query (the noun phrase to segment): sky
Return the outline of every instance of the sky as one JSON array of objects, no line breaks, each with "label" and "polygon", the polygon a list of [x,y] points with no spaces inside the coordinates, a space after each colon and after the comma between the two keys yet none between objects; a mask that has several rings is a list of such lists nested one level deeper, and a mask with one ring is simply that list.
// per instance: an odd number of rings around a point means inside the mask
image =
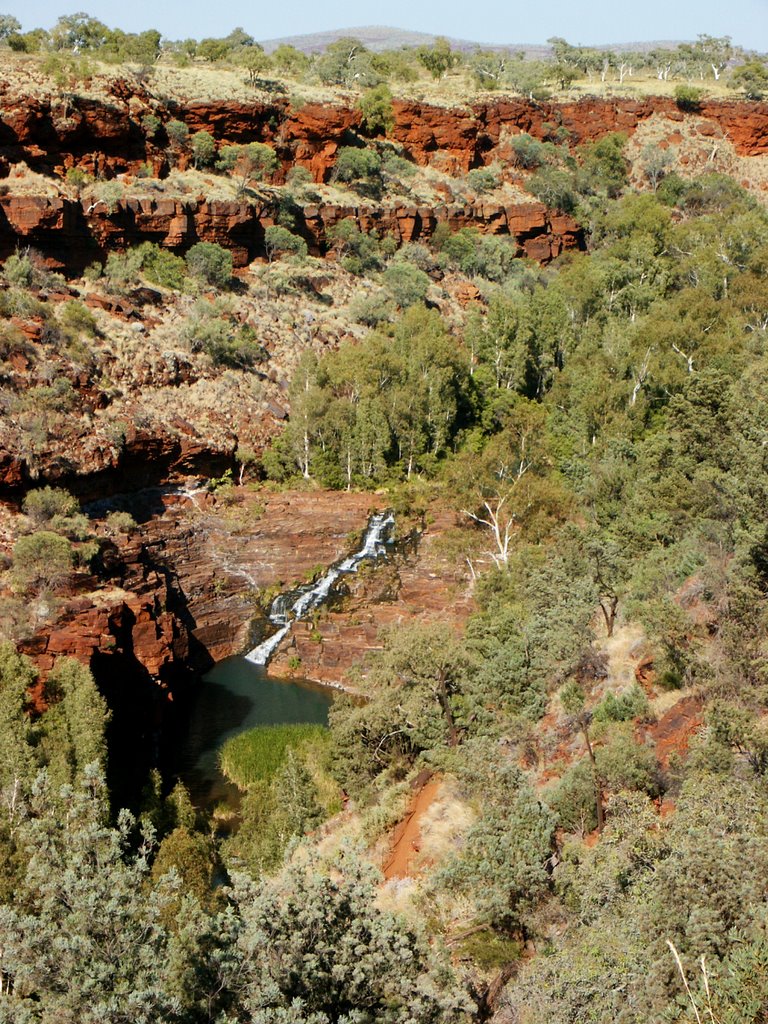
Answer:
[{"label": "sky", "polygon": [[762,52],[768,51],[768,0],[592,0],[589,4],[572,0],[548,0],[538,3],[524,0],[411,0],[291,0],[281,3],[255,3],[251,0],[229,0],[225,3],[194,0],[76,0],[72,5],[63,0],[0,0],[0,11],[16,15],[25,29],[39,26],[50,28],[60,15],[83,9],[111,26],[134,32],[154,27],[170,38],[222,36],[238,25],[259,40],[355,26],[385,25],[489,43],[542,43],[555,34],[577,45],[663,40],[692,40],[699,34],[730,35],[736,44]]}]

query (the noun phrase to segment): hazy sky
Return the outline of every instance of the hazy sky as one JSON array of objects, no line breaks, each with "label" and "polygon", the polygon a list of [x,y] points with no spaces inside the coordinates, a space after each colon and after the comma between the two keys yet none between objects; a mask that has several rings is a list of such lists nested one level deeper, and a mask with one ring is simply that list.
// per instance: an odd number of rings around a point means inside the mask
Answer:
[{"label": "hazy sky", "polygon": [[700,33],[731,36],[738,45],[768,52],[768,0],[593,0],[587,4],[564,0],[524,0],[354,0],[295,0],[255,4],[246,0],[229,0],[228,4],[196,0],[82,0],[82,7],[64,0],[0,0],[0,11],[16,14],[26,29],[37,26],[50,27],[60,14],[82,9],[113,26],[133,32],[154,26],[170,38],[221,36],[239,24],[258,40],[352,26],[387,25],[486,42],[509,43],[539,43],[556,34],[575,44],[602,43],[694,38]]}]

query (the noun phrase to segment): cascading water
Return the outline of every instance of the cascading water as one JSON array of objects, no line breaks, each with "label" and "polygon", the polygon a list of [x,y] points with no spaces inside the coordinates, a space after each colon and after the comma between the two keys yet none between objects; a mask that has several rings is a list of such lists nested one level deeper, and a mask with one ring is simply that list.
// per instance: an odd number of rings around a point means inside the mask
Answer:
[{"label": "cascading water", "polygon": [[291,595],[278,595],[271,604],[269,615],[270,622],[279,628],[275,633],[252,650],[245,656],[248,661],[258,665],[266,665],[274,652],[290,630],[292,622],[305,618],[309,612],[320,606],[327,598],[333,586],[341,576],[356,571],[359,564],[366,559],[375,559],[385,552],[385,538],[395,519],[390,511],[373,514],[366,531],[362,547],[324,575],[320,580],[304,591],[291,603]]}]

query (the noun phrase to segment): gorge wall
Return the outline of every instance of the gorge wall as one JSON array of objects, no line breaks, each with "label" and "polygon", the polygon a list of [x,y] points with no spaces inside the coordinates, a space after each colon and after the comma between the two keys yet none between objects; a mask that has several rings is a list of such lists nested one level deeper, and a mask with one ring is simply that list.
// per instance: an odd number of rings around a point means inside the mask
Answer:
[{"label": "gorge wall", "polygon": [[[275,197],[252,202],[162,195],[117,200],[113,203],[86,201],[60,179],[73,166],[98,177],[133,176],[147,167],[161,180],[169,171],[169,143],[162,123],[175,118],[183,121],[191,132],[207,131],[221,144],[261,141],[273,145],[281,164],[274,183],[280,184],[292,166],[307,167],[317,183],[329,180],[338,150],[362,132],[359,112],[345,107],[310,102],[294,110],[284,98],[268,102],[159,103],[134,83],[116,80],[108,97],[20,98],[0,83],[0,178],[21,164],[49,177],[50,189],[0,187],[0,259],[19,245],[33,245],[57,268],[74,274],[107,252],[148,240],[182,252],[199,240],[216,242],[230,248],[238,267],[263,254],[264,229],[276,221]],[[403,100],[394,102],[394,123],[388,138],[412,161],[457,175],[504,157],[507,136],[522,131],[544,141],[563,128],[574,144],[596,140],[612,131],[634,132],[643,122],[658,114],[680,122],[686,117],[668,97],[637,101],[584,99],[574,103],[543,103],[506,99],[451,109]],[[583,246],[582,232],[576,222],[533,201],[504,205],[480,200],[463,203],[447,198],[445,203],[388,205],[355,199],[348,204],[316,202],[297,212],[297,228],[316,255],[325,252],[327,228],[349,216],[363,229],[390,233],[402,243],[429,237],[440,223],[448,223],[454,231],[466,226],[515,236],[520,254],[545,263],[564,250]],[[696,115],[730,140],[739,154],[753,156],[768,154],[768,105],[733,101],[703,103]],[[142,121],[150,113],[162,125],[149,135]],[[183,170],[189,155],[177,152],[175,160]]]}]

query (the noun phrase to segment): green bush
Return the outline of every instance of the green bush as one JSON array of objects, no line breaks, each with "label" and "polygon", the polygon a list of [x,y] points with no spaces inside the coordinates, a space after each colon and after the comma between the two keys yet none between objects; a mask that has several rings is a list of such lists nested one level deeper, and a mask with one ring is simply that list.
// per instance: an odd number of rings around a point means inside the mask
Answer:
[{"label": "green bush", "polygon": [[675,87],[674,94],[674,98],[677,105],[680,109],[689,112],[696,112],[700,107],[703,96],[703,91],[699,88],[685,84],[681,84]]},{"label": "green bush", "polygon": [[635,684],[627,690],[619,694],[609,693],[594,710],[593,717],[595,721],[618,722],[628,721],[648,713],[648,702],[645,693],[636,683]]},{"label": "green bush", "polygon": [[527,133],[523,132],[510,138],[509,143],[514,155],[514,161],[518,166],[528,169],[533,169],[539,167],[548,162],[553,152],[553,146],[535,139]]},{"label": "green bush", "polygon": [[40,531],[19,539],[13,549],[13,577],[18,588],[24,590],[42,590],[55,588],[64,581],[72,569],[74,562],[74,554],[71,543],[59,534],[49,531]]},{"label": "green bush", "polygon": [[23,254],[15,253],[7,258],[3,266],[5,277],[9,285],[13,287],[26,288],[30,287],[33,283],[34,271],[34,267],[28,254]]},{"label": "green bush", "polygon": [[58,377],[49,385],[40,385],[28,390],[22,400],[24,407],[31,409],[39,409],[62,413],[71,411],[78,403],[78,395],[68,378]]},{"label": "green bush", "polygon": [[391,322],[395,315],[395,307],[391,297],[384,289],[381,289],[368,296],[357,296],[350,305],[350,314],[358,322],[370,327],[375,327],[382,323]]},{"label": "green bush", "polygon": [[488,167],[471,169],[467,175],[467,182],[474,191],[481,194],[495,189],[499,184],[499,179],[498,174]]},{"label": "green bush", "polygon": [[304,187],[312,185],[314,180],[311,173],[306,167],[299,165],[293,165],[286,176],[286,183],[288,187],[296,191],[303,191]]},{"label": "green bush", "polygon": [[161,286],[175,290],[181,290],[184,284],[187,266],[184,259],[153,243],[145,242],[139,248],[142,272],[148,280]]},{"label": "green bush", "polygon": [[162,125],[161,119],[154,114],[148,113],[142,117],[141,124],[144,131],[147,137],[152,138],[156,136]]},{"label": "green bush", "polygon": [[215,63],[224,60],[229,54],[229,45],[224,39],[210,38],[205,38],[197,45],[197,56],[211,63]]},{"label": "green bush", "polygon": [[0,359],[6,359],[11,355],[17,352],[24,352],[28,347],[28,343],[24,334],[16,327],[12,324],[7,322],[0,322]]},{"label": "green bush", "polygon": [[215,141],[212,135],[205,131],[200,131],[191,136],[190,143],[195,168],[198,169],[211,166],[214,162],[216,153],[216,146]]},{"label": "green bush", "polygon": [[189,128],[185,123],[176,119],[174,119],[166,123],[165,128],[168,139],[172,147],[180,149],[184,148],[187,143],[189,136]]},{"label": "green bush", "polygon": [[267,257],[270,262],[285,255],[290,255],[300,257],[306,257],[308,252],[307,245],[304,239],[279,225],[271,225],[265,229],[265,248]]},{"label": "green bush", "polygon": [[238,184],[238,195],[242,194],[250,183],[263,181],[277,170],[278,164],[277,155],[273,149],[265,144],[255,142],[247,145],[237,145],[223,146],[219,152],[219,158],[216,164],[217,169],[230,172],[233,178]]},{"label": "green bush", "polygon": [[759,101],[763,99],[768,92],[768,68],[762,60],[752,59],[735,69],[731,77],[731,86],[742,90],[747,99]]},{"label": "green bush", "polygon": [[96,321],[91,311],[80,301],[75,300],[65,303],[60,316],[60,322],[62,327],[68,335],[85,335],[91,338],[95,337],[98,333]]},{"label": "green bush", "polygon": [[480,235],[475,229],[465,228],[443,240],[441,250],[441,264],[456,267],[469,276],[479,276],[495,282],[501,282],[510,274],[517,256],[517,246],[513,238],[509,236]]},{"label": "green bush", "polygon": [[382,165],[382,171],[390,177],[397,179],[409,179],[414,177],[417,172],[417,167],[410,161],[402,157],[395,154],[389,154],[383,158]]},{"label": "green bush", "polygon": [[406,308],[415,304],[424,302],[430,283],[429,277],[420,269],[408,263],[393,263],[382,275],[383,282],[400,308]]},{"label": "green bush", "polygon": [[365,132],[370,135],[382,134],[386,135],[394,125],[394,114],[391,91],[385,82],[363,92],[358,104],[358,109],[361,115],[361,123]]},{"label": "green bush", "polygon": [[63,488],[47,486],[32,490],[27,493],[22,504],[23,511],[37,526],[50,522],[55,516],[71,516],[79,512],[79,503],[76,498]]},{"label": "green bush", "polygon": [[231,252],[216,243],[204,242],[197,242],[188,252],[185,258],[188,271],[192,276],[209,285],[220,288],[226,288],[230,283],[232,276],[233,264]]},{"label": "green bush", "polygon": [[78,190],[93,182],[92,176],[79,167],[71,167],[66,170],[65,178],[66,182]]},{"label": "green bush", "polygon": [[333,242],[341,258],[341,265],[351,273],[358,275],[380,269],[382,265],[381,250],[377,239],[367,233],[360,231],[352,218],[347,218],[329,228],[327,234],[328,239]]},{"label": "green bush", "polygon": [[573,176],[568,171],[554,167],[542,167],[529,178],[526,184],[527,190],[547,206],[571,214],[576,208],[577,200]]},{"label": "green bush", "polygon": [[381,172],[382,162],[380,156],[372,150],[347,146],[339,150],[333,173],[333,180],[349,185],[359,192],[373,196],[378,195],[381,189]]},{"label": "green bush", "polygon": [[191,320],[184,329],[183,336],[193,352],[202,352],[208,355],[216,365],[222,365],[237,369],[247,369],[268,358],[267,351],[258,343],[254,329],[246,325],[237,328],[226,320],[212,315],[202,315]]},{"label": "green bush", "polygon": [[115,511],[108,514],[105,520],[105,529],[108,534],[112,535],[129,533],[138,527],[136,522],[130,513],[123,511]]},{"label": "green bush", "polygon": [[109,253],[103,272],[109,290],[114,292],[121,293],[134,286],[138,283],[143,261],[143,256],[139,247],[120,253]]},{"label": "green bush", "polygon": [[594,830],[597,825],[595,778],[589,762],[585,759],[567,770],[557,783],[546,794],[546,802],[557,815],[560,826],[567,832],[579,832],[588,833]]}]

